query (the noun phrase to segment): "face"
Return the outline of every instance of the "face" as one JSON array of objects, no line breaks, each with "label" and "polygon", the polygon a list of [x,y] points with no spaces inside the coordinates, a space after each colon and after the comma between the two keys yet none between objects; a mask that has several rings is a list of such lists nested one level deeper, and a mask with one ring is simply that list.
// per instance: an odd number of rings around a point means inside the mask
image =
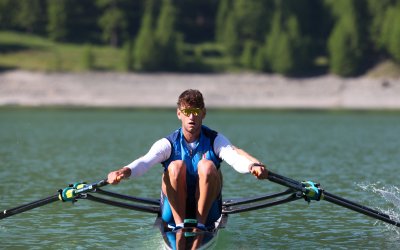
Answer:
[{"label": "face", "polygon": [[178,118],[182,121],[182,128],[184,131],[184,133],[188,133],[196,136],[200,134],[201,127],[202,123],[202,121],[205,117],[206,113],[206,110],[188,106],[189,105],[180,105],[182,106],[177,109],[177,114]]}]

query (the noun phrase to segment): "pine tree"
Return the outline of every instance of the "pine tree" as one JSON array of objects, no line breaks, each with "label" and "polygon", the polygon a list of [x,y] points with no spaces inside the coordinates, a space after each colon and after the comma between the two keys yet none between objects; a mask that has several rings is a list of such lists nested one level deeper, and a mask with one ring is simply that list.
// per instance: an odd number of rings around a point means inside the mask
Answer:
[{"label": "pine tree", "polygon": [[158,63],[158,67],[163,69],[174,70],[180,68],[182,60],[182,50],[183,38],[175,29],[176,10],[171,1],[172,0],[163,0],[156,28],[155,35],[157,45]]},{"label": "pine tree", "polygon": [[15,27],[16,25],[16,20],[14,19],[18,11],[15,3],[14,0],[0,0],[0,28],[3,29],[10,29]]},{"label": "pine tree", "polygon": [[258,47],[258,48],[255,53],[254,60],[254,69],[255,69],[262,72],[270,72],[271,70],[271,68],[268,61],[267,48],[266,43],[265,45]]},{"label": "pine tree", "polygon": [[270,7],[272,0],[263,1],[255,0],[236,0],[232,1],[224,0],[220,2],[217,18],[216,31],[217,41],[223,45],[228,55],[235,59],[237,59],[243,52],[245,41],[252,40],[258,43],[262,42],[266,32],[268,30],[269,16],[269,9],[266,7]]},{"label": "pine tree", "polygon": [[139,31],[137,36],[135,40],[134,51],[134,69],[141,71],[148,71],[155,70],[158,64],[157,63],[158,59],[157,55],[155,51],[156,49],[155,36],[153,30],[154,30],[153,17],[153,1],[149,0],[147,3],[142,19],[142,23]]},{"label": "pine tree", "polygon": [[330,68],[333,73],[342,76],[350,76],[356,74],[358,70],[358,61],[360,57],[360,52],[358,47],[359,41],[354,30],[353,21],[349,16],[346,16],[341,18],[339,22],[336,24],[331,36],[330,37],[328,42],[328,46],[330,54]]},{"label": "pine tree", "polygon": [[393,59],[400,63],[400,2],[395,6],[391,6],[387,9],[382,26],[382,43]]},{"label": "pine tree", "polygon": [[240,55],[240,44],[239,33],[237,29],[237,25],[236,20],[234,16],[234,13],[230,13],[227,18],[225,26],[224,39],[223,37],[224,42],[224,46],[226,50],[227,54],[234,58],[235,58]]},{"label": "pine tree", "polygon": [[[274,15],[271,31],[267,36],[266,43],[266,54],[268,62],[272,71],[275,72],[287,75],[297,73],[308,65],[306,50],[306,39],[301,36],[300,30],[296,16],[285,10],[283,11],[277,10]],[[285,12],[286,17],[282,16]]]},{"label": "pine tree", "polygon": [[270,17],[272,13],[271,8],[271,0],[266,0],[262,1],[256,0],[234,0],[233,3],[233,11],[237,28],[238,35],[241,40],[240,43],[243,44],[246,40],[250,39],[256,41],[262,41],[268,28],[270,20],[269,16]]},{"label": "pine tree", "polygon": [[227,19],[228,16],[232,9],[232,5],[231,0],[220,0],[219,3],[217,15],[216,20],[216,26],[215,31],[216,41],[223,43],[225,38],[225,26]]},{"label": "pine tree", "polygon": [[62,41],[66,38],[67,34],[67,0],[60,0],[56,1],[52,0],[48,0],[47,3],[47,11],[48,19],[47,30],[49,38],[55,41]]},{"label": "pine tree", "polygon": [[124,44],[123,48],[123,60],[122,64],[125,71],[130,71],[134,69],[134,65],[133,50],[133,43],[131,40],[127,40]]},{"label": "pine tree", "polygon": [[384,46],[384,42],[382,40],[382,29],[386,14],[387,7],[388,8],[391,4],[392,0],[382,0],[378,1],[374,0],[368,0],[368,10],[370,14],[370,18],[372,19],[371,24],[370,31],[370,36],[376,47],[376,48],[380,49]]},{"label": "pine tree", "polygon": [[332,73],[342,76],[351,76],[360,73],[360,70],[363,57],[363,53],[365,49],[363,33],[360,27],[360,13],[357,4],[360,4],[355,0],[339,0],[334,3],[333,13],[336,15],[337,20],[333,30],[328,40],[328,47],[330,59],[330,69]]},{"label": "pine tree", "polygon": [[18,7],[16,14],[15,20],[19,27],[24,29],[30,33],[41,32],[42,25],[40,24],[44,22],[43,17],[45,17],[45,5],[44,0],[30,0],[28,1],[15,1],[15,3]]},{"label": "pine tree", "polygon": [[293,69],[293,62],[294,58],[293,52],[293,48],[291,47],[290,38],[286,30],[282,27],[281,22],[281,16],[278,12],[275,19],[274,17],[274,24],[270,34],[268,35],[266,49],[267,57],[272,71],[283,74],[289,74]]},{"label": "pine tree", "polygon": [[125,17],[124,12],[118,5],[119,1],[117,0],[97,0],[97,5],[101,8],[103,8],[103,13],[98,22],[101,27],[103,31],[103,38],[105,41],[109,41],[111,46],[116,47],[119,45],[121,39],[120,38],[123,34],[127,32],[126,29],[128,25]]},{"label": "pine tree", "polygon": [[244,47],[243,52],[241,56],[241,65],[242,65],[246,68],[250,69],[254,69],[255,65],[254,61],[255,59],[255,54],[257,50],[257,46],[255,42],[251,40],[247,40],[244,44]]}]

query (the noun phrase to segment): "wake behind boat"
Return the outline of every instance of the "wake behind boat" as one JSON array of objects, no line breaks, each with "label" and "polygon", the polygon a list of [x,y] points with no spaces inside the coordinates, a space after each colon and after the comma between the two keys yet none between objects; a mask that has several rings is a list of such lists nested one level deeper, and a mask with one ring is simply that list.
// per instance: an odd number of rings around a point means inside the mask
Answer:
[{"label": "wake behind boat", "polygon": [[58,191],[58,193],[49,197],[25,204],[3,211],[0,215],[0,220],[56,201],[73,202],[79,199],[85,199],[105,204],[137,211],[155,214],[156,216],[155,226],[158,227],[164,240],[165,248],[170,249],[203,249],[214,245],[217,240],[219,230],[225,227],[227,223],[228,215],[238,213],[274,206],[298,200],[303,199],[309,202],[313,200],[324,200],[366,215],[400,228],[400,222],[392,219],[389,215],[327,192],[322,189],[320,185],[310,181],[299,182],[289,178],[270,172],[267,179],[273,182],[289,188],[281,192],[248,198],[224,199],[222,203],[222,215],[213,227],[205,231],[196,228],[197,221],[186,220],[183,228],[174,231],[170,230],[160,217],[160,199],[138,197],[116,193],[106,190],[100,189],[108,184],[106,180],[101,180],[98,182],[90,184],[82,183],[76,183]]}]

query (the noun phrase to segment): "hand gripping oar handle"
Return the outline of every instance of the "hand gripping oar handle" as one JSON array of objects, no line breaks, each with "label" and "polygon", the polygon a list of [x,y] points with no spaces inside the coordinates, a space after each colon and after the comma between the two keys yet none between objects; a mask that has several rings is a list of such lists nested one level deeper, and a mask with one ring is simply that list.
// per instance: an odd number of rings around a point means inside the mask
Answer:
[{"label": "hand gripping oar handle", "polygon": [[[365,206],[361,205],[357,203],[343,198],[332,194],[320,189],[321,193],[320,198],[332,203],[345,207],[352,210],[374,218],[380,220],[398,227],[400,227],[400,222],[395,221],[391,219],[389,215],[383,213]],[[286,177],[276,174],[272,172],[268,172],[268,178],[269,180],[276,183],[290,188],[294,190],[301,191],[304,195],[307,190],[302,183]]]}]

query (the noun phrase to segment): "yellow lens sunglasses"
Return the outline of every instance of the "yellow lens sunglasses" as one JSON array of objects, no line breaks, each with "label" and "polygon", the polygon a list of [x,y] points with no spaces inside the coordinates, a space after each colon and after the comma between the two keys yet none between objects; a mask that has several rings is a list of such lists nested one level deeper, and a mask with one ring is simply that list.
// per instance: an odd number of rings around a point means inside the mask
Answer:
[{"label": "yellow lens sunglasses", "polygon": [[187,108],[183,109],[180,109],[180,110],[184,115],[188,117],[192,114],[197,117],[198,116],[201,114],[202,110],[203,109],[197,108]]}]

